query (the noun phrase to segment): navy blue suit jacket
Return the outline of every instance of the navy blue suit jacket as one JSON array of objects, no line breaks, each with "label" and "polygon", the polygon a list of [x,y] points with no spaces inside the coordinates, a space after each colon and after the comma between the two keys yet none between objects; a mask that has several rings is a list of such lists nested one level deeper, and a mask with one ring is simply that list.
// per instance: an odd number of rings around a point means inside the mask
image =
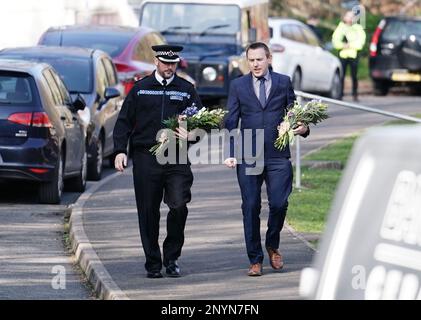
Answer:
[{"label": "navy blue suit jacket", "polygon": [[[241,157],[244,158],[244,143],[249,143],[244,141],[244,129],[252,129],[253,135],[253,152],[256,152],[256,138],[255,129],[264,129],[264,145],[257,149],[258,153],[264,146],[264,159],[281,158],[290,158],[289,146],[280,151],[274,147],[274,142],[278,135],[277,127],[281,123],[288,106],[292,106],[296,97],[289,77],[275,72],[271,72],[272,83],[270,93],[267,99],[265,107],[261,105],[254,91],[251,73],[245,75],[232,81],[227,104],[228,112],[225,122],[225,128],[231,131],[237,128],[240,118],[242,123],[240,127],[242,139],[240,140],[243,144]],[[230,157],[240,158],[236,152],[232,137],[229,148]]]}]

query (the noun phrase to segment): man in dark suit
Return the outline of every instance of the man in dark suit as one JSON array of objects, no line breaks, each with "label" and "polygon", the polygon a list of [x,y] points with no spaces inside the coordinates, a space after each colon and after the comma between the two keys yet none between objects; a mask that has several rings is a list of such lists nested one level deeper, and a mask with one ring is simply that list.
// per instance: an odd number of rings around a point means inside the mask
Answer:
[{"label": "man in dark suit", "polygon": [[[292,105],[295,99],[293,88],[289,77],[270,71],[271,54],[267,45],[263,43],[258,42],[252,44],[247,48],[246,52],[250,73],[232,81],[227,104],[229,112],[224,125],[228,131],[236,130],[241,117],[241,143],[242,151],[240,156],[235,155],[234,141],[230,140],[229,155],[224,162],[228,167],[237,169],[237,175],[242,197],[242,206],[245,240],[250,266],[248,272],[249,276],[262,276],[262,264],[264,256],[261,244],[260,227],[261,187],[264,180],[266,184],[269,208],[268,228],[266,234],[265,245],[269,255],[270,263],[273,269],[280,270],[283,266],[283,259],[279,250],[280,234],[283,226],[288,204],[288,197],[292,190],[292,181],[293,177],[289,146],[280,151],[274,147],[274,142],[278,135],[278,128],[288,106]],[[306,136],[310,133],[307,126],[300,124],[294,130],[294,134]],[[248,150],[252,150],[259,160],[251,165],[248,160],[254,156],[246,154]],[[260,170],[250,170],[260,164]],[[252,137],[247,141],[246,136]]]}]

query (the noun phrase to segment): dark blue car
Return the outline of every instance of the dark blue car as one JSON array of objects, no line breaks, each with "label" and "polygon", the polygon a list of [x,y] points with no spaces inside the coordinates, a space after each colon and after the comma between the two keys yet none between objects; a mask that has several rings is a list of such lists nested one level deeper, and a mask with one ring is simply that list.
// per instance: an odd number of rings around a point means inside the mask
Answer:
[{"label": "dark blue car", "polygon": [[48,63],[57,71],[68,89],[72,97],[82,95],[88,107],[88,120],[90,117],[90,125],[88,129],[88,180],[100,180],[102,172],[103,158],[110,157],[113,166],[113,129],[123,102],[121,94],[123,90],[122,85],[118,83],[117,72],[110,56],[103,51],[99,50],[71,47],[37,46],[33,47],[11,48],[0,50],[0,58],[15,59],[21,59]]},{"label": "dark blue car", "polygon": [[86,185],[87,163],[86,140],[86,128],[78,114],[78,110],[83,110],[86,106],[84,100],[79,95],[73,100],[61,79],[53,68],[48,64],[0,59],[0,180],[14,180],[33,181],[39,183],[39,199],[41,203],[59,203],[65,181],[70,190],[83,192]]}]

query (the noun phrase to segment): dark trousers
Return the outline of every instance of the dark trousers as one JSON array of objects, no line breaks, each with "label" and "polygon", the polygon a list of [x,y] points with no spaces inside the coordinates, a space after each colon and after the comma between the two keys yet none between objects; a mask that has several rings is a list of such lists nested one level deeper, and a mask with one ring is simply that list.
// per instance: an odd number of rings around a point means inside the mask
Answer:
[{"label": "dark trousers", "polygon": [[[191,188],[193,181],[193,177],[190,166],[186,164],[171,164],[161,165],[156,161],[156,157],[147,151],[140,152],[135,150],[133,157],[133,172],[136,201],[138,213],[140,234],[144,252],[146,257],[145,269],[148,271],[160,271],[163,263],[166,267],[169,260],[177,260],[181,253],[182,247],[184,243],[184,232],[188,211],[186,204],[191,201]],[[161,259],[161,253],[158,241],[159,236],[160,206],[162,198],[169,208],[169,212],[167,216],[167,234],[163,246],[163,262]]]},{"label": "dark trousers", "polygon": [[249,165],[240,163],[237,167],[237,175],[241,191],[242,199],[242,206],[244,230],[247,253],[251,264],[262,263],[264,257],[261,244],[260,225],[261,197],[261,185],[265,180],[269,205],[269,213],[265,243],[266,247],[278,249],[280,240],[280,233],[283,227],[288,205],[288,198],[292,190],[292,166],[290,160],[282,157],[277,159],[266,160],[262,174],[258,175],[246,175],[246,169]]},{"label": "dark trousers", "polygon": [[352,82],[352,95],[357,97],[358,93],[358,81],[357,77],[358,65],[358,57],[354,59],[350,58],[344,59],[340,59],[342,66],[343,72],[341,81],[342,83],[342,94],[343,96],[344,85],[344,81],[346,73],[347,68],[348,64],[350,66]]}]

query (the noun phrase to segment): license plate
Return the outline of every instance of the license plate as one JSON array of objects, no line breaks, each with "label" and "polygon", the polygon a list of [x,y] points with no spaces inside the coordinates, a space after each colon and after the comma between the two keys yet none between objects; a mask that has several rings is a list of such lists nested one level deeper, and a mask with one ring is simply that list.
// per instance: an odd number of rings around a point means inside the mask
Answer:
[{"label": "license plate", "polygon": [[413,73],[409,73],[396,72],[392,73],[392,79],[393,81],[410,82],[420,82],[421,80],[421,74]]}]

